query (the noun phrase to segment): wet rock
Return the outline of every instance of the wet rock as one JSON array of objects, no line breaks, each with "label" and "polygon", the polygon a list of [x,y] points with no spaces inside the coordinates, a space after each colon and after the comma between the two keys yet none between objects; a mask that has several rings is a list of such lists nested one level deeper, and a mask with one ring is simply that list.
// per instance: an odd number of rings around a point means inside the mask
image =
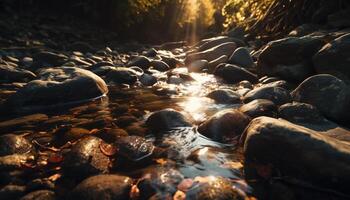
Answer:
[{"label": "wet rock", "polygon": [[242,200],[244,199],[238,191],[233,187],[231,182],[227,179],[220,177],[206,177],[207,180],[198,182],[191,187],[186,193],[186,200],[210,200],[214,199],[227,200]]},{"label": "wet rock", "polygon": [[65,174],[70,176],[83,177],[100,173],[104,173],[108,172],[108,168],[110,163],[109,159],[106,155],[102,153],[100,149],[100,145],[103,141],[101,139],[94,137],[91,136],[84,138],[77,142],[71,149],[64,159],[63,168]]},{"label": "wet rock", "polygon": [[31,71],[35,71],[40,68],[55,67],[63,65],[64,63],[68,61],[68,57],[62,54],[58,54],[53,52],[45,51],[38,53],[33,56],[33,65],[30,67]]},{"label": "wet rock", "polygon": [[143,175],[143,178],[138,182],[137,187],[139,188],[140,192],[140,199],[148,199],[154,195],[157,194],[161,196],[165,196],[168,195],[172,196],[177,190],[177,186],[184,178],[184,176],[177,170],[170,168],[169,168],[158,167],[153,169],[149,172]]},{"label": "wet rock", "polygon": [[232,54],[236,48],[237,47],[235,43],[231,42],[227,43],[225,43],[206,50],[204,51],[188,54],[185,61],[186,65],[187,64],[196,60],[206,60],[209,62],[210,62],[224,55],[228,56],[228,57],[232,55]]},{"label": "wet rock", "polygon": [[181,63],[179,60],[173,57],[165,56],[161,56],[163,62],[164,61],[167,65],[168,63],[168,66],[172,69],[176,67],[177,67],[178,64]]},{"label": "wet rock", "polygon": [[296,82],[300,82],[310,76],[314,74],[314,70],[312,67],[312,56],[323,46],[324,42],[320,39],[316,37],[310,37],[306,36],[301,38],[291,37],[286,38],[270,42],[263,50],[260,55],[258,59],[258,72],[260,77],[265,75],[272,76],[277,76],[285,80]]},{"label": "wet rock", "polygon": [[26,188],[25,186],[10,184],[12,185],[7,185],[1,188],[0,191],[0,195],[2,199],[7,200],[17,199],[24,195],[26,190]]},{"label": "wet rock", "polygon": [[207,69],[209,64],[207,60],[199,60],[195,61],[191,63],[187,66],[189,72],[201,72],[205,69]]},{"label": "wet rock", "polygon": [[170,76],[167,81],[168,84],[173,84],[177,85],[181,84],[185,82],[181,77],[174,76]]},{"label": "wet rock", "polygon": [[40,73],[41,80],[35,80],[30,82],[20,89],[5,102],[5,105],[16,111],[14,112],[26,110],[36,106],[44,106],[62,103],[64,103],[85,100],[101,96],[107,93],[108,89],[105,83],[101,78],[89,71],[77,68],[67,67],[63,67],[59,68],[53,68],[42,70]]},{"label": "wet rock", "polygon": [[99,175],[90,177],[86,179],[76,186],[70,195],[68,199],[74,200],[78,199],[93,200],[128,200],[132,184],[132,180],[129,177],[117,175],[111,175]]},{"label": "wet rock", "polygon": [[208,97],[214,100],[215,100],[216,103],[225,104],[237,104],[241,102],[241,96],[235,92],[231,90],[227,89],[218,89],[220,90],[215,90],[209,93],[207,96]]},{"label": "wet rock", "polygon": [[136,162],[140,161],[144,162],[149,161],[153,153],[155,146],[151,143],[153,142],[148,141],[142,137],[138,136],[127,136],[121,138],[116,142],[118,150],[118,156],[121,156],[129,161]]},{"label": "wet rock", "polygon": [[251,82],[250,84],[250,82],[245,80],[245,81],[238,82],[240,83],[238,84],[241,88],[252,89],[253,89],[253,86]]},{"label": "wet rock", "polygon": [[75,142],[81,138],[90,134],[90,131],[86,129],[82,128],[73,127],[71,128],[65,127],[63,126],[62,128],[58,128],[54,133],[53,140],[54,145],[57,146],[61,146],[67,143],[68,142]]},{"label": "wet rock", "polygon": [[0,65],[0,82],[10,83],[15,82],[27,82],[36,78],[36,75],[33,73],[27,70],[22,69],[17,67],[16,68],[8,65]]},{"label": "wet rock", "polygon": [[157,83],[158,80],[157,79],[155,76],[145,73],[143,74],[139,77],[140,82],[145,86],[151,86]]},{"label": "wet rock", "polygon": [[203,39],[203,40],[199,42],[198,51],[204,51],[219,45],[230,42],[234,42],[234,40],[233,39],[226,36],[220,36],[216,37],[206,39]]},{"label": "wet rock", "polygon": [[350,81],[350,68],[349,70],[350,60],[348,59],[350,56],[350,34],[346,34],[325,45],[313,58],[313,61],[315,69],[318,73],[325,73],[333,75],[346,80],[346,81]]},{"label": "wet rock", "polygon": [[210,138],[216,141],[223,142],[229,141],[242,134],[244,130],[251,120],[248,116],[237,110],[233,110],[224,110],[217,113],[212,116],[206,121],[201,124],[198,128],[198,131],[205,136]]},{"label": "wet rock", "polygon": [[152,48],[148,50],[144,55],[144,56],[149,57],[153,57],[157,56],[158,53],[156,49]]},{"label": "wet rock", "polygon": [[227,82],[233,84],[239,83],[241,81],[246,80],[252,83],[256,83],[258,81],[257,76],[245,69],[231,64],[222,64],[218,66],[217,66],[214,72],[215,75],[220,77],[222,78]]},{"label": "wet rock", "polygon": [[146,58],[148,57],[142,56],[137,56],[128,63],[127,66],[136,66],[141,68],[142,69],[148,69],[150,67],[151,63],[150,59]]},{"label": "wet rock", "polygon": [[109,72],[115,69],[115,67],[111,66],[100,66],[99,68],[91,69],[91,73],[92,72],[99,76],[104,76]]},{"label": "wet rock", "polygon": [[167,71],[170,69],[169,65],[163,61],[155,60],[154,60],[150,63],[150,67],[151,66],[155,69],[162,72]]},{"label": "wet rock", "polygon": [[278,87],[283,88],[287,90],[289,90],[294,87],[294,88],[297,87],[293,85],[295,84],[291,84],[286,81],[282,80],[277,80],[279,81],[275,81],[260,85],[262,86],[260,87]]},{"label": "wet rock", "polygon": [[235,64],[241,67],[245,68],[249,68],[254,66],[254,62],[250,54],[250,53],[247,48],[242,47],[238,47],[231,56],[228,61],[228,63],[233,64]]},{"label": "wet rock", "polygon": [[24,127],[30,125],[35,125],[39,123],[44,122],[50,118],[45,114],[31,114],[33,115],[29,115],[13,119],[5,121],[0,122],[0,133],[4,133],[20,129],[22,127]]},{"label": "wet rock", "polygon": [[349,144],[327,136],[298,125],[293,124],[288,121],[266,117],[259,117],[252,121],[246,131],[246,136],[244,146],[245,163],[244,168],[246,179],[269,179],[276,176],[281,177],[287,177],[308,182],[318,187],[336,190],[346,194],[350,194],[347,185],[350,181],[349,177],[350,173],[350,148]]},{"label": "wet rock", "polygon": [[277,107],[272,101],[265,99],[256,99],[240,107],[239,110],[243,113],[251,117],[251,118],[255,118],[261,116],[276,117],[277,115]]},{"label": "wet rock", "polygon": [[291,102],[292,100],[291,96],[287,90],[283,88],[277,87],[259,87],[249,92],[244,96],[243,101],[245,103],[247,103],[257,99],[265,99],[269,100],[273,102],[277,105],[280,105]]},{"label": "wet rock", "polygon": [[120,67],[118,67],[110,71],[106,74],[106,79],[115,83],[120,84],[133,84],[138,80],[136,71],[128,68]]},{"label": "wet rock", "polygon": [[55,200],[56,198],[55,193],[53,191],[47,190],[36,190],[38,191],[31,192],[27,194],[21,198],[19,199],[22,200]]},{"label": "wet rock", "polygon": [[214,72],[216,67],[220,64],[225,63],[228,61],[228,56],[224,55],[216,59],[211,61],[212,62],[209,62],[208,68],[208,72],[211,73],[213,73]]},{"label": "wet rock", "polygon": [[25,154],[30,153],[35,151],[35,150],[31,142],[27,139],[22,136],[11,134],[0,135],[0,156],[12,155],[13,154]]},{"label": "wet rock", "polygon": [[279,112],[279,116],[284,119],[285,119],[293,123],[321,123],[325,121],[324,117],[320,113],[317,108],[309,104],[303,103],[294,102],[292,103],[288,103],[281,106],[280,105]]},{"label": "wet rock", "polygon": [[317,108],[327,117],[338,122],[349,122],[349,114],[350,90],[348,85],[347,85],[341,80],[331,75],[322,74],[313,76],[307,79],[303,82],[291,93],[295,101],[306,103],[313,105]]},{"label": "wet rock", "polygon": [[166,131],[176,128],[183,127],[190,127],[192,126],[188,119],[182,114],[179,112],[172,109],[165,109],[163,110],[157,111],[153,113],[147,118],[146,122],[146,126],[153,131],[157,133],[157,132]]}]

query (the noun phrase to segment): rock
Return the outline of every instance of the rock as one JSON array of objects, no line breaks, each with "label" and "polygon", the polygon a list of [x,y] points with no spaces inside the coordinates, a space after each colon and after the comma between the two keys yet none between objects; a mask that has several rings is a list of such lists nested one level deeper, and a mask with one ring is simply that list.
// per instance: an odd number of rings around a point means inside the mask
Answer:
[{"label": "rock", "polygon": [[158,53],[156,49],[152,48],[150,49],[146,52],[145,52],[144,56],[149,57],[153,57],[157,56]]},{"label": "rock", "polygon": [[345,35],[344,35],[327,44],[313,57],[313,61],[315,70],[319,73],[325,73],[333,75],[350,82],[350,60],[348,59],[350,56],[350,33]]},{"label": "rock", "polygon": [[13,119],[5,121],[0,122],[0,133],[4,133],[14,131],[17,129],[17,130],[21,127],[28,125],[34,125],[45,121],[49,119],[49,117],[45,114],[31,114],[33,115],[29,115]]},{"label": "rock", "polygon": [[184,177],[178,170],[167,167],[156,167],[154,168],[153,168],[147,173],[143,175],[143,178],[138,181],[137,187],[139,188],[140,192],[140,199],[148,199],[152,196],[156,194],[158,194],[162,196],[167,195],[173,195],[177,190],[177,186],[184,178]]},{"label": "rock", "polygon": [[228,56],[228,57],[232,55],[232,54],[236,48],[236,44],[232,42],[228,42],[230,43],[225,43],[203,51],[189,54],[186,58],[185,63],[188,64],[196,60],[206,60],[209,62],[210,62],[224,55]]},{"label": "rock", "polygon": [[312,66],[312,56],[316,54],[318,50],[322,47],[324,43],[320,38],[306,36],[301,38],[291,37],[286,38],[270,42],[263,50],[260,55],[258,59],[258,72],[259,76],[276,76],[288,81],[295,82],[300,82],[310,76],[314,74],[314,70]]},{"label": "rock", "polygon": [[272,101],[265,99],[257,99],[243,105],[238,110],[252,118],[260,117],[261,116],[276,117],[277,115],[277,107]]},{"label": "rock", "polygon": [[22,69],[17,67],[16,68],[8,65],[0,65],[0,82],[8,83],[17,82],[27,82],[36,78],[36,75],[33,73],[27,70]]},{"label": "rock", "polygon": [[292,87],[293,88],[297,87],[293,85],[295,84],[291,84],[283,80],[279,80],[279,81],[270,82],[265,84],[262,84],[261,87],[278,87],[283,88],[289,91]]},{"label": "rock", "polygon": [[150,67],[151,66],[155,69],[162,72],[167,71],[170,69],[169,65],[163,61],[155,60],[154,60],[150,63]]},{"label": "rock", "polygon": [[106,74],[106,79],[115,83],[120,84],[133,84],[138,80],[137,75],[138,75],[136,71],[132,69],[128,68],[120,67],[116,67],[118,68],[113,69]]},{"label": "rock", "polygon": [[47,190],[36,190],[38,191],[34,191],[27,194],[21,198],[19,199],[22,200],[55,200],[56,198],[55,193],[53,191]]},{"label": "rock", "polygon": [[316,29],[319,29],[319,26],[315,24],[305,24],[301,25],[297,27],[289,33],[289,36],[294,37],[300,37],[305,36],[318,30]]},{"label": "rock", "polygon": [[146,126],[150,129],[156,133],[158,132],[167,131],[181,127],[190,127],[192,126],[188,119],[182,114],[179,112],[172,109],[162,109],[164,110],[157,111],[153,113],[147,118],[146,122]]},{"label": "rock", "polygon": [[349,143],[343,142],[311,130],[301,126],[296,125],[284,120],[265,117],[260,117],[254,119],[247,128],[244,146],[244,169],[247,180],[268,179],[275,177],[287,177],[292,180],[295,179],[310,183],[315,186],[334,190],[349,195],[348,184],[350,181],[350,147]]},{"label": "rock", "polygon": [[278,112],[280,117],[289,121],[293,123],[321,123],[325,121],[324,117],[320,113],[317,108],[309,104],[303,103],[294,102],[292,103],[288,103],[281,106],[280,107]]},{"label": "rock", "polygon": [[80,177],[84,177],[100,173],[105,173],[109,171],[109,167],[110,161],[106,155],[101,152],[100,145],[103,141],[95,137],[89,136],[82,139],[76,143],[66,155],[63,164],[63,169],[65,174],[71,176]]},{"label": "rock", "polygon": [[217,46],[222,44],[230,42],[234,42],[234,39],[226,36],[219,36],[217,37],[211,38],[202,40],[203,45],[202,43],[198,48],[198,51],[204,51]]},{"label": "rock", "polygon": [[1,199],[7,200],[18,199],[25,194],[26,188],[25,186],[10,184],[12,185],[7,185],[3,187],[0,189],[0,193]]},{"label": "rock", "polygon": [[135,66],[139,67],[145,70],[146,69],[148,69],[150,67],[151,63],[150,59],[146,58],[148,57],[142,56],[138,56],[136,57],[130,61],[127,65],[128,67]]},{"label": "rock", "polygon": [[220,64],[225,63],[228,61],[228,56],[224,55],[216,59],[211,61],[212,62],[209,62],[208,68],[208,72],[211,73],[213,73],[214,72],[216,67]]},{"label": "rock", "polygon": [[151,86],[157,83],[158,80],[157,79],[155,76],[145,73],[144,73],[139,77],[139,81],[145,86]]},{"label": "rock", "polygon": [[79,199],[92,200],[128,200],[132,185],[132,181],[129,177],[111,174],[112,175],[99,175],[90,177],[86,179],[76,186],[71,193],[68,199],[73,200]]},{"label": "rock", "polygon": [[198,128],[198,131],[205,136],[219,142],[226,142],[231,140],[241,135],[246,127],[250,123],[250,118],[241,112],[237,110],[228,109],[230,110],[224,110],[217,113],[212,116],[206,121],[201,124]]},{"label": "rock", "polygon": [[204,177],[200,179],[200,181],[195,184],[186,192],[186,200],[214,200],[212,199],[219,200],[239,200],[243,199],[242,194],[238,191],[236,187],[234,187],[230,181],[230,180],[220,177],[215,177],[209,176],[211,177]]},{"label": "rock", "polygon": [[240,83],[238,84],[241,88],[250,89],[250,90],[254,88],[253,87],[252,83],[248,82],[250,81],[245,80],[245,81],[238,82]]},{"label": "rock", "polygon": [[22,136],[11,134],[0,135],[0,156],[5,156],[15,154],[24,154],[33,153],[35,150],[32,143],[27,139]]},{"label": "rock", "polygon": [[121,138],[117,141],[118,155],[122,157],[127,159],[128,161],[135,162],[145,162],[149,161],[152,155],[155,148],[152,142],[148,141],[142,137],[138,136],[127,136]]},{"label": "rock", "polygon": [[287,90],[283,88],[277,87],[259,87],[249,92],[244,96],[243,101],[245,103],[247,103],[257,99],[265,99],[269,100],[273,102],[277,105],[280,105],[291,102],[292,100],[291,96]]},{"label": "rock", "polygon": [[217,67],[214,72],[215,75],[220,77],[224,79],[227,83],[234,84],[238,83],[241,81],[246,80],[252,83],[257,83],[258,79],[257,78],[254,74],[243,68],[239,67],[235,65],[227,64],[222,64],[218,66]]},{"label": "rock", "polygon": [[331,75],[323,74],[313,76],[307,79],[303,82],[291,93],[295,101],[306,103],[313,105],[317,108],[328,118],[333,120],[337,122],[349,122],[350,110],[349,104],[350,100],[350,90],[348,85],[347,85],[341,80]]},{"label": "rock", "polygon": [[30,68],[31,71],[35,71],[40,68],[55,67],[61,66],[62,65],[66,62],[68,61],[68,57],[62,54],[59,54],[47,51],[43,51],[43,52],[38,53],[33,56],[33,64]]},{"label": "rock", "polygon": [[173,84],[177,85],[181,84],[185,82],[181,77],[173,76],[169,76],[171,77],[168,77],[167,83],[169,84]]},{"label": "rock", "polygon": [[108,89],[105,83],[101,78],[89,71],[77,68],[66,67],[52,68],[42,70],[40,73],[41,80],[35,80],[30,82],[16,92],[15,94],[8,98],[4,104],[16,112],[21,112],[27,109],[31,109],[36,106],[45,106],[63,103],[86,100],[102,96],[108,92]]},{"label": "rock", "polygon": [[214,100],[215,100],[216,103],[225,104],[237,104],[241,102],[240,95],[231,90],[227,89],[217,89],[219,90],[215,90],[209,93],[207,96],[208,97]]},{"label": "rock", "polygon": [[254,66],[254,62],[250,54],[250,53],[247,48],[243,47],[238,47],[231,56],[228,61],[228,63],[233,64],[235,64],[241,67],[246,68],[250,68]]},{"label": "rock", "polygon": [[179,60],[173,57],[165,56],[161,56],[163,62],[164,62],[172,69],[177,67],[177,65],[181,63]]},{"label": "rock", "polygon": [[187,66],[189,72],[202,72],[203,70],[208,68],[209,64],[210,63],[206,60],[198,60],[196,61],[195,61],[191,63]]}]

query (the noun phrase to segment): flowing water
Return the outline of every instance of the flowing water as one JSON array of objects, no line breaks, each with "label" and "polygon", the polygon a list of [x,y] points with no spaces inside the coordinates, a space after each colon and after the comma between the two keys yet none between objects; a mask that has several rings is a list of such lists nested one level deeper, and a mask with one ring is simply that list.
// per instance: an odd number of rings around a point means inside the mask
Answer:
[{"label": "flowing water", "polygon": [[[197,125],[204,121],[213,114],[224,109],[236,107],[240,105],[232,105],[217,104],[212,100],[204,96],[211,91],[220,88],[231,88],[235,86],[231,85],[225,85],[212,75],[204,73],[189,73],[194,80],[179,84],[168,84],[165,82],[167,73],[157,73],[158,79],[163,81],[159,81],[155,87],[121,86],[109,85],[109,92],[107,96],[87,102],[79,102],[79,104],[63,105],[53,105],[40,112],[47,114],[50,118],[42,120],[34,120],[33,123],[26,123],[16,127],[8,128],[6,132],[10,131],[22,134],[28,134],[40,147],[51,148],[57,144],[57,140],[53,142],[53,138],[62,131],[69,130],[76,128],[84,134],[99,135],[99,134],[117,128],[115,120],[125,114],[137,116],[139,121],[135,122],[138,128],[132,129],[126,129],[134,134],[145,135],[148,140],[153,141],[154,145],[172,149],[163,160],[167,163],[162,167],[177,168],[185,177],[192,178],[199,176],[219,176],[235,180],[242,180],[242,157],[234,144],[224,144],[213,141],[198,133],[196,129]],[[193,119],[193,127],[187,127],[175,129],[163,134],[163,138],[158,142],[151,134],[145,130],[143,123],[152,112],[167,108],[172,108],[188,115]],[[140,174],[124,169],[122,172],[135,178],[139,178]],[[74,141],[68,139],[58,142],[61,145],[66,146]],[[186,68],[179,68],[174,70],[179,73],[186,72]],[[146,166],[145,170],[155,167],[157,165]]]}]

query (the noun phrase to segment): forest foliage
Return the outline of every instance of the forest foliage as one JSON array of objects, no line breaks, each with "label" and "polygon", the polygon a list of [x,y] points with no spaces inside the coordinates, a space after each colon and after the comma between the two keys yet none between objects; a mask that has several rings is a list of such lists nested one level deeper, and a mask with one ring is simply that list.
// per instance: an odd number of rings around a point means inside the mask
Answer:
[{"label": "forest foliage", "polygon": [[322,23],[329,14],[349,5],[349,0],[236,0],[49,0],[2,0],[3,3],[9,5],[12,9],[25,10],[29,8],[44,11],[55,12],[59,14],[72,15],[80,17],[114,30],[122,37],[140,38],[144,40],[155,40],[161,38],[166,40],[173,39],[171,40],[181,39],[191,34],[195,34],[200,37],[220,32],[224,32],[236,26],[240,26],[248,30],[253,34],[272,35],[278,36],[286,33],[295,27],[304,23]]}]

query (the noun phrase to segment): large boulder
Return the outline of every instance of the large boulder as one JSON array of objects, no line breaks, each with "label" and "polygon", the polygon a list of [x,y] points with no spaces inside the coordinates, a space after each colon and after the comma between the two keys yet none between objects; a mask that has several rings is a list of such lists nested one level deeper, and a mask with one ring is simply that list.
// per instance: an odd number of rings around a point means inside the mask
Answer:
[{"label": "large boulder", "polygon": [[198,131],[205,136],[210,138],[216,141],[222,142],[226,142],[231,140],[241,135],[244,130],[250,121],[250,117],[237,110],[233,110],[229,109],[230,110],[224,110],[219,112],[215,114],[206,121],[201,124],[198,128]]},{"label": "large boulder", "polygon": [[235,50],[237,46],[236,45],[234,42],[227,42],[229,43],[224,43],[206,50],[188,54],[186,58],[185,63],[188,64],[194,61],[199,60],[206,60],[209,62],[210,62],[224,55],[230,57]]},{"label": "large boulder", "polygon": [[9,97],[5,103],[6,107],[14,111],[22,111],[27,107],[44,106],[63,103],[86,100],[101,96],[107,93],[108,89],[104,81],[100,77],[89,71],[83,69],[70,67],[63,67],[59,68],[51,68],[42,70],[39,75],[42,79],[32,81],[27,84],[16,92],[16,93]]},{"label": "large boulder", "polygon": [[113,174],[109,175],[99,175],[90,177],[86,179],[76,186],[73,190],[68,199],[74,200],[78,199],[93,200],[128,200],[132,185],[132,179],[128,177],[124,176],[116,175]]},{"label": "large boulder", "polygon": [[310,77],[303,82],[291,93],[294,100],[299,102],[308,103],[315,106],[319,110],[328,118],[338,122],[349,122],[350,110],[350,89],[348,85],[341,80],[331,75],[325,74],[321,74]]},{"label": "large boulder", "polygon": [[301,180],[323,188],[336,190],[349,195],[348,186],[350,182],[350,144],[346,142],[342,142],[338,140],[319,133],[301,126],[296,125],[284,120],[265,117],[260,117],[254,119],[246,129],[244,143],[244,155],[245,159],[244,164],[245,175],[247,180],[264,179],[269,179],[275,177],[289,177],[290,180]]},{"label": "large boulder", "polygon": [[235,65],[229,64],[219,64],[221,65],[217,66],[214,72],[215,75],[221,77],[225,81],[228,83],[233,84],[235,84],[245,80],[250,82],[252,83],[256,83],[258,80],[256,75],[243,68],[239,67]]},{"label": "large boulder", "polygon": [[348,82],[350,79],[350,58],[349,60],[350,54],[350,33],[345,35],[344,35],[327,44],[313,57],[313,61],[315,70],[319,73],[324,73],[331,74],[340,78],[345,78]]},{"label": "large boulder", "polygon": [[260,76],[268,75],[269,76],[277,76],[285,80],[296,82],[301,82],[306,78],[314,74],[314,70],[312,66],[312,56],[325,44],[322,40],[316,37],[305,36],[301,38],[294,37],[290,37],[270,42],[263,50],[260,55],[258,59],[258,72]]}]

